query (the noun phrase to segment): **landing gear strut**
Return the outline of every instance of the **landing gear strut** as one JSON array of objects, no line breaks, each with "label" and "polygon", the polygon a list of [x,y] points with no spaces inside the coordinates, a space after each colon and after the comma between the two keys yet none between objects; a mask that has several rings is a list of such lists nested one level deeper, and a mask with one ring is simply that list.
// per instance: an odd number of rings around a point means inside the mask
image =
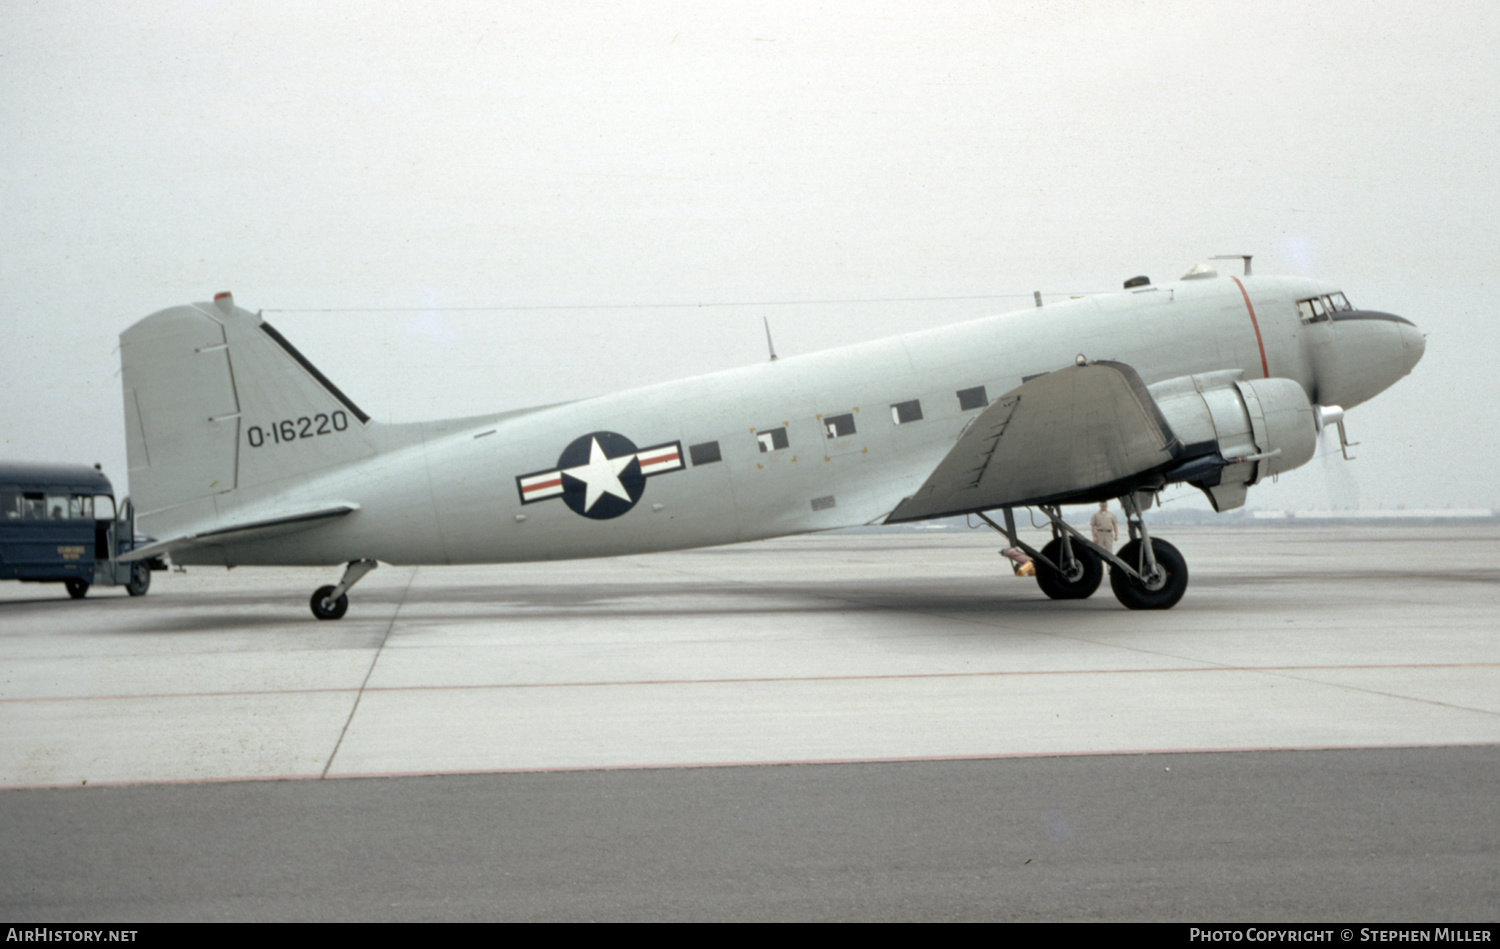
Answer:
[{"label": "landing gear strut", "polygon": [[1051,524],[1053,539],[1039,551],[1023,543],[1017,535],[1012,507],[1003,508],[1004,528],[980,511],[979,517],[997,531],[1005,535],[1010,545],[1026,552],[1034,561],[1038,585],[1050,599],[1082,599],[1091,596],[1101,583],[1104,562],[1111,564],[1110,585],[1120,603],[1130,609],[1169,609],[1179,601],[1187,588],[1188,572],[1184,557],[1172,544],[1150,537],[1140,511],[1143,505],[1133,493],[1119,498],[1125,510],[1131,539],[1115,554],[1101,548],[1064,521],[1057,505],[1038,505]]},{"label": "landing gear strut", "polygon": [[1042,548],[1042,559],[1035,560],[1036,580],[1044,594],[1053,599],[1085,599],[1093,595],[1101,584],[1103,571],[1102,561],[1096,553],[1081,544],[1075,544],[1069,533],[1058,531],[1054,526],[1054,539]]},{"label": "landing gear strut", "polygon": [[378,566],[377,561],[369,558],[349,562],[339,583],[335,586],[324,586],[317,589],[311,597],[310,605],[313,615],[320,620],[334,620],[342,618],[348,610],[348,601],[347,592],[363,577]]},{"label": "landing gear strut", "polygon": [[1134,495],[1126,495],[1120,499],[1125,509],[1132,539],[1121,548],[1117,556],[1128,569],[1111,571],[1111,586],[1118,600],[1128,608],[1138,610],[1171,609],[1182,597],[1188,584],[1188,569],[1184,558],[1172,544],[1149,536]]}]

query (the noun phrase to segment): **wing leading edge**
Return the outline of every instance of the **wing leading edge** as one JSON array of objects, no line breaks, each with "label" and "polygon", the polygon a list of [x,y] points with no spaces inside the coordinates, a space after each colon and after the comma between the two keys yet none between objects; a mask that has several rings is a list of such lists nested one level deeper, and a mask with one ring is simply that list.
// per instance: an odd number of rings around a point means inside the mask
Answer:
[{"label": "wing leading edge", "polygon": [[893,523],[992,509],[1004,506],[1093,500],[1121,495],[1144,476],[1167,469],[1183,458],[1185,451],[1137,372],[1124,363],[1103,360],[1058,370],[1032,380],[998,398],[965,429],[952,449],[913,496],[902,501],[885,521]]}]

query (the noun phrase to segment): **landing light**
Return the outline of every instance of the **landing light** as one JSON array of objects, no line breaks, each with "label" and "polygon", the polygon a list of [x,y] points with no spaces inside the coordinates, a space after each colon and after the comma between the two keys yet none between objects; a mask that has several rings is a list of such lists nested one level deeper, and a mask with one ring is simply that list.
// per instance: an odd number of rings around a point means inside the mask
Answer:
[{"label": "landing light", "polygon": [[1316,430],[1321,433],[1325,426],[1332,424],[1336,425],[1343,421],[1344,415],[1344,409],[1336,405],[1323,406],[1315,404],[1314,409]]}]

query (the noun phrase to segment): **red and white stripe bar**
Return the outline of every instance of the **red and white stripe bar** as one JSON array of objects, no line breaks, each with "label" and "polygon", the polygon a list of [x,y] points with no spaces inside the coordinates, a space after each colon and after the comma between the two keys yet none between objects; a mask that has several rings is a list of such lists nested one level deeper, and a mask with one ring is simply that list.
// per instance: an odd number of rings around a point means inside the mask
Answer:
[{"label": "red and white stripe bar", "polygon": [[523,499],[528,502],[561,495],[563,491],[561,472],[555,471],[519,478],[520,486]]},{"label": "red and white stripe bar", "polygon": [[648,449],[637,453],[637,457],[643,475],[651,475],[679,469],[683,467],[683,462],[677,443],[659,448]]}]

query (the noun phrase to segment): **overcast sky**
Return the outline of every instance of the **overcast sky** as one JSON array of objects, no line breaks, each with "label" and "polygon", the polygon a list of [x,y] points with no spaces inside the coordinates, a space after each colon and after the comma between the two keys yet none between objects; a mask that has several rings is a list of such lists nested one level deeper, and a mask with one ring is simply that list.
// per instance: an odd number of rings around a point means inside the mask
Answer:
[{"label": "overcast sky", "polygon": [[1500,9],[1491,3],[856,3],[129,3],[0,1],[0,458],[101,463],[121,491],[127,481],[116,336],[139,317],[224,290],[271,321],[377,420],[410,421],[575,398],[765,359],[763,315],[783,356],[1028,306],[1033,289],[1050,296],[1115,288],[1135,273],[1169,281],[1213,253],[1254,253],[1256,273],[1310,274],[1337,281],[1356,305],[1405,315],[1429,335],[1426,357],[1411,377],[1348,416],[1356,463],[1320,460],[1250,493],[1251,507],[1500,506],[1495,278],[1500,247]]}]

